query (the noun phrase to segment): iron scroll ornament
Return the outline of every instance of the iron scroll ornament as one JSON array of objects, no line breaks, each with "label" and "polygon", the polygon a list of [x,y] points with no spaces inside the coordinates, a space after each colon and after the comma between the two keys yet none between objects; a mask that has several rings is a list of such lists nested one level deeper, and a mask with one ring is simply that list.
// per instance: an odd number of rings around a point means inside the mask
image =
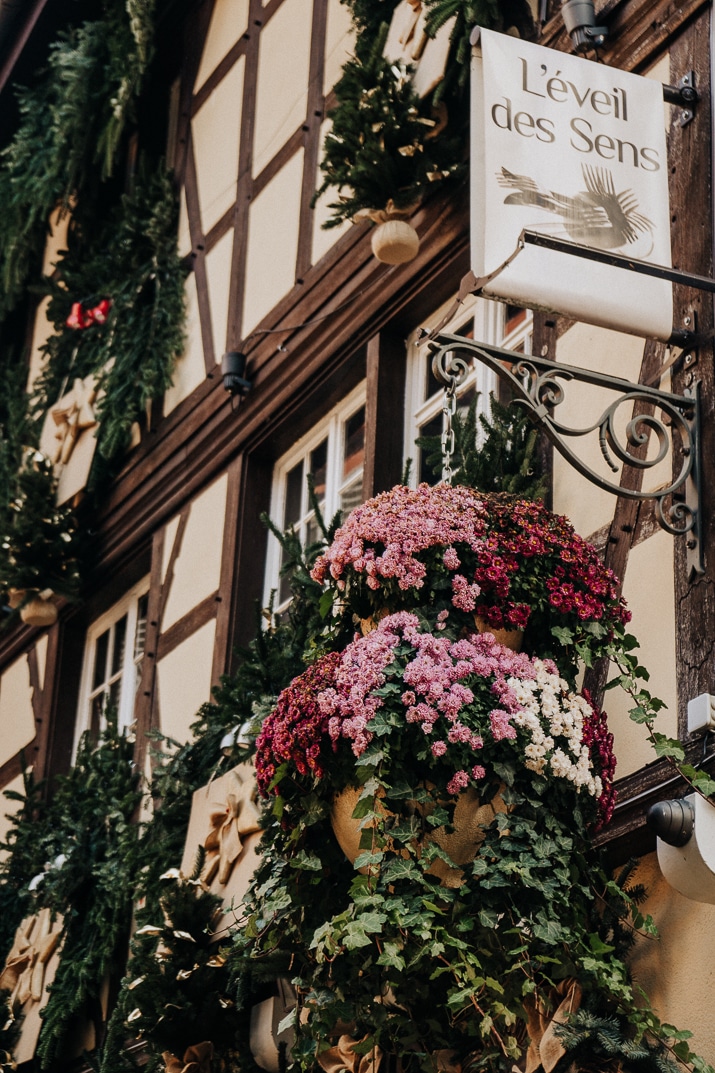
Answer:
[{"label": "iron scroll ornament", "polygon": [[[525,355],[451,334],[441,334],[431,343],[433,375],[445,386],[461,383],[466,378],[472,359],[479,360],[511,386],[515,403],[524,406],[534,422],[540,425],[555,448],[587,480],[607,492],[635,500],[655,499],[657,518],[662,528],[674,536],[686,536],[688,570],[691,575],[704,573],[699,477],[699,385],[696,381],[685,395],[679,395],[576,366],[560,364],[541,357]],[[679,470],[667,487],[644,491],[620,485],[591,469],[565,440],[597,433],[601,452],[607,465],[615,474],[620,469],[616,461],[639,470],[650,470],[668,457],[679,458]],[[617,397],[593,424],[582,428],[568,427],[556,418],[557,409],[566,399],[566,388],[569,382],[591,385],[618,393]],[[615,424],[621,406],[634,403],[643,405],[652,411],[633,415],[620,433]],[[649,444],[652,436],[657,441],[657,450],[648,457],[636,452]]]}]

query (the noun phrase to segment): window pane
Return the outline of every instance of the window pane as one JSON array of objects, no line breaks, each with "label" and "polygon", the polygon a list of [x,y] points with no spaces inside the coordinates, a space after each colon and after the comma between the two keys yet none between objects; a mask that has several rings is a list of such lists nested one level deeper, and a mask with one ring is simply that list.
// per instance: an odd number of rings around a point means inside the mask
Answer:
[{"label": "window pane", "polygon": [[[419,448],[419,460],[418,473],[420,482],[434,483],[440,480],[442,475],[441,470],[441,464],[438,469],[434,469],[427,464],[427,455],[430,453],[423,448]],[[441,412],[419,428],[419,437],[441,437],[442,433],[442,414]]]},{"label": "window pane", "polygon": [[115,712],[119,710],[119,706],[122,678],[117,678],[112,683],[109,690],[108,699],[108,703]]},{"label": "window pane", "polygon": [[365,432],[365,408],[361,407],[354,415],[345,422],[344,431],[344,448],[342,481],[347,481],[354,472],[363,466],[364,460]]},{"label": "window pane", "polygon": [[127,617],[125,614],[115,625],[111,670],[111,678],[120,673],[124,664],[126,641]]},{"label": "window pane", "polygon": [[109,639],[109,631],[105,631],[97,639],[95,646],[94,671],[93,670],[92,691],[96,690],[107,679],[107,658]]},{"label": "window pane", "polygon": [[315,515],[311,514],[307,521],[306,530],[306,543],[310,544],[320,540],[322,537],[322,533],[316,519]]},{"label": "window pane", "polygon": [[344,517],[357,506],[362,502],[362,475],[360,474],[356,480],[346,486],[341,493],[341,497],[340,508],[343,512]]},{"label": "window pane", "polygon": [[284,517],[284,528],[298,523],[301,516],[301,504],[303,485],[303,463],[302,461],[289,471],[286,478],[286,495]]},{"label": "window pane", "polygon": [[327,475],[327,463],[328,443],[327,439],[319,444],[310,454],[310,472],[313,477],[315,494],[319,501],[323,499],[326,491]]},{"label": "window pane", "polygon": [[143,655],[145,648],[147,622],[148,602],[148,593],[138,599],[137,621],[134,644],[134,658],[135,662],[139,661]]},{"label": "window pane", "polygon": [[89,729],[92,740],[96,741],[98,740],[102,717],[105,705],[106,694],[103,691],[94,697],[91,702],[90,724]]}]

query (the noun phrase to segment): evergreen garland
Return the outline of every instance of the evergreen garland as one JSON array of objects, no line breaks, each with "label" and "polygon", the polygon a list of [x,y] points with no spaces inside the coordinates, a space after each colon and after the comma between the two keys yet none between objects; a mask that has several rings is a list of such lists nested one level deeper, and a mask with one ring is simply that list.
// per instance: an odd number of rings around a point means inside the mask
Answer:
[{"label": "evergreen garland", "polygon": [[[97,405],[99,456],[107,462],[117,458],[128,446],[133,422],[144,420],[148,402],[161,396],[170,385],[174,364],[184,345],[184,269],[176,251],[176,200],[164,167],[140,169],[132,186],[97,235],[84,235],[81,223],[71,232],[69,248],[57,264],[57,278],[46,282],[51,298],[47,314],[55,329],[43,347],[47,360],[45,371],[36,384],[32,407],[41,414],[62,394],[64,387],[72,377],[94,374],[100,395]],[[100,298],[111,302],[105,321],[77,330],[66,325],[72,302],[91,303]],[[96,466],[89,486],[99,484]]]},{"label": "evergreen garland", "polygon": [[334,227],[363,209],[384,210],[391,203],[395,210],[406,211],[415,207],[438,181],[461,172],[461,139],[443,136],[430,138],[437,122],[428,103],[420,100],[412,87],[408,68],[389,63],[382,54],[387,29],[385,25],[370,49],[362,49],[344,65],[342,76],[334,88],[338,104],[330,113],[332,128],[326,137],[321,167],[324,178],[315,198],[330,188],[337,188],[340,198],[327,206],[334,211],[325,226]]},{"label": "evergreen garland", "polygon": [[37,423],[29,417],[25,389],[26,368],[10,349],[0,357],[5,389],[0,406],[0,590],[6,597],[11,589],[39,592],[48,589],[68,599],[77,598],[80,581],[80,565],[83,555],[82,539],[73,514],[69,506],[57,507],[55,503],[57,482],[50,461],[34,448],[38,438]]},{"label": "evergreen garland", "polygon": [[121,140],[150,59],[154,0],[112,0],[103,6],[105,16],[62,34],[51,47],[48,62],[35,86],[18,91],[20,125],[12,141],[0,154],[0,201],[4,207],[0,219],[0,319],[16,304],[34,267],[39,263],[50,214],[58,206],[68,212],[75,198],[96,194],[97,180],[109,178],[116,164]]},{"label": "evergreen garland", "polygon": [[433,38],[440,28],[451,19],[456,19],[451,35],[452,50],[444,84],[437,89],[440,96],[450,92],[462,95],[468,82],[471,57],[470,35],[475,26],[505,32],[513,28],[522,39],[533,40],[536,35],[536,27],[528,0],[423,0],[427,11],[426,33]]},{"label": "evergreen garland", "polygon": [[58,779],[55,794],[49,802],[38,806],[38,788],[29,782],[21,811],[15,815],[6,848],[12,851],[0,867],[1,904],[16,896],[19,904],[12,921],[45,907],[63,916],[60,960],[44,1011],[37,1055],[41,1069],[53,1068],[71,1032],[84,1016],[89,1016],[99,1037],[104,1019],[99,998],[103,985],[121,970],[131,918],[133,892],[137,868],[138,827],[133,820],[140,798],[132,762],[133,743],[117,731],[116,717],[107,712],[107,727],[96,748],[87,733],[82,739],[74,766],[68,775]]},{"label": "evergreen garland", "polygon": [[411,210],[445,180],[459,178],[465,170],[464,162],[467,125],[465,94],[471,56],[470,33],[475,25],[500,30],[515,28],[521,37],[534,38],[535,27],[528,0],[425,0],[425,32],[432,38],[449,19],[455,19],[445,77],[425,99],[418,98],[410,82],[411,68],[389,63],[382,55],[389,23],[396,6],[395,0],[342,0],[350,8],[357,37],[355,56],[347,61],[334,91],[338,105],[328,114],[333,125],[325,140],[321,168],[324,179],[314,198],[336,187],[340,198],[328,204],[333,213],[323,226],[334,227],[362,211]]}]

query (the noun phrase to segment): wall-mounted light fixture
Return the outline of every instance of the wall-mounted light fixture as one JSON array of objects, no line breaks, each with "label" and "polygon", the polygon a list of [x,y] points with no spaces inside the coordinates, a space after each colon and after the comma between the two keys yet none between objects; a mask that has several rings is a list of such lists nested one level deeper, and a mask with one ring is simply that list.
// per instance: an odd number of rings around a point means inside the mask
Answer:
[{"label": "wall-mounted light fixture", "polygon": [[671,886],[689,899],[704,903],[715,904],[715,806],[698,793],[693,793],[682,799],[660,802],[650,808],[647,815],[648,826],[657,834],[657,853],[659,866],[664,877]]},{"label": "wall-mounted light fixture", "polygon": [[233,397],[237,396],[244,397],[251,388],[252,384],[246,377],[247,358],[245,354],[233,351],[225,353],[222,358],[221,369],[224,388]]},{"label": "wall-mounted light fixture", "polygon": [[574,51],[581,53],[602,47],[608,34],[608,28],[604,26],[596,26],[596,20],[594,6],[594,0],[564,0],[561,11],[566,29],[572,40]]}]

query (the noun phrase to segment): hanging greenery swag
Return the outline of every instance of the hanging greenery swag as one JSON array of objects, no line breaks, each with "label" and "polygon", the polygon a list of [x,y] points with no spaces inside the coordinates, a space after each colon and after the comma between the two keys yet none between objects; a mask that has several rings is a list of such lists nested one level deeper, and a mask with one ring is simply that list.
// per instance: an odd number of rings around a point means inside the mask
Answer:
[{"label": "hanging greenery swag", "polygon": [[[173,367],[184,346],[184,270],[176,251],[176,198],[164,164],[141,159],[123,195],[116,175],[152,56],[156,0],[109,0],[99,16],[61,33],[50,47],[47,63],[31,87],[18,90],[19,122],[15,134],[0,156],[0,325],[10,326],[10,315],[29,290],[49,296],[47,314],[54,331],[42,348],[45,363],[26,400],[26,355],[6,343],[1,357],[8,391],[0,418],[0,483],[4,493],[0,510],[0,588],[48,589],[70,598],[78,594],[80,551],[70,509],[54,507],[55,487],[51,465],[37,454],[41,422],[47,410],[77,379],[93,374],[97,391],[98,445],[87,487],[99,493],[116,472],[131,441],[133,426],[147,422],[150,402],[161,397],[171,383]],[[59,251],[52,276],[37,281],[51,214],[70,215],[66,250]]]},{"label": "hanging greenery swag", "polygon": [[468,117],[465,94],[471,51],[468,37],[475,24],[502,31],[514,26],[522,37],[533,38],[535,28],[528,0],[423,0],[426,34],[432,38],[448,21],[454,20],[450,38],[450,50],[444,78],[421,100],[412,85],[413,64],[393,63],[382,55],[389,22],[397,5],[396,0],[342,0],[351,10],[356,35],[355,54],[346,63],[334,90],[337,104],[329,113],[332,126],[325,139],[321,168],[324,179],[314,199],[327,193],[339,195],[329,206],[331,215],[323,226],[334,227],[348,219],[359,220],[366,217],[380,223],[380,214],[408,214],[442,184],[465,174],[465,151]]}]

